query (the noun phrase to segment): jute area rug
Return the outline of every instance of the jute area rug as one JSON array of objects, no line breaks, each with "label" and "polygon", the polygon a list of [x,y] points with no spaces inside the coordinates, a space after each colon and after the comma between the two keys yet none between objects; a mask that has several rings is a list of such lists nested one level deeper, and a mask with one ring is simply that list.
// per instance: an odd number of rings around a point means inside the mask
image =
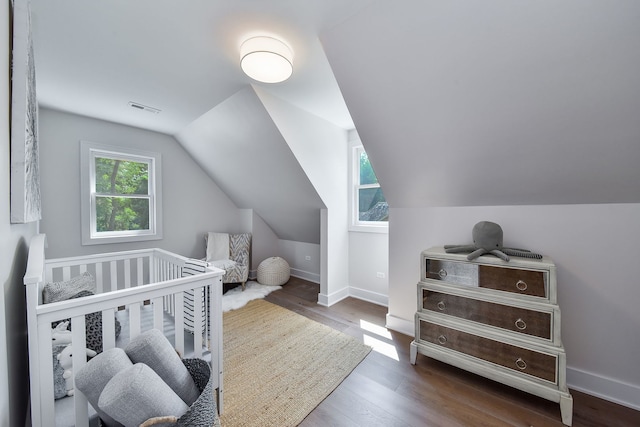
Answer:
[{"label": "jute area rug", "polygon": [[275,427],[296,426],[326,397],[334,390],[365,357],[371,349],[352,337],[264,300],[254,300],[242,308],[224,314],[224,405],[221,419],[222,427],[250,426]]}]

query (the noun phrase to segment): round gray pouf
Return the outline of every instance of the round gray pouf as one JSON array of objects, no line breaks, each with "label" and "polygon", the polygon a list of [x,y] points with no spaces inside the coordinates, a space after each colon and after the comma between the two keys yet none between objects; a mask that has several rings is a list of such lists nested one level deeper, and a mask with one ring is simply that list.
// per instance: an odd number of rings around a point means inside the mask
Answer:
[{"label": "round gray pouf", "polygon": [[259,265],[257,271],[257,281],[261,284],[265,285],[278,286],[285,284],[290,279],[290,266],[282,257],[271,257],[262,261]]}]

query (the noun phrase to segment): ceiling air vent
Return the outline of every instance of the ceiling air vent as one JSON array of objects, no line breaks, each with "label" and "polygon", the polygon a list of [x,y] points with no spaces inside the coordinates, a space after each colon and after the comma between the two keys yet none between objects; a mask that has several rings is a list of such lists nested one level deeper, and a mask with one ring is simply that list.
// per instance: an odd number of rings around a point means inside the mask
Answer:
[{"label": "ceiling air vent", "polygon": [[161,110],[153,107],[148,106],[138,103],[131,101],[127,104],[133,108],[145,111],[156,114],[157,114],[162,111]]}]

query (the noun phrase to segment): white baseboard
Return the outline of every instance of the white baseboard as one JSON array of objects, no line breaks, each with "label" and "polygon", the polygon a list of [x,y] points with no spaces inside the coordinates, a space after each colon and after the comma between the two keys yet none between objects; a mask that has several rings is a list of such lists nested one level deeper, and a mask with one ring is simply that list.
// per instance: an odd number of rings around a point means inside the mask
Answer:
[{"label": "white baseboard", "polygon": [[402,333],[411,337],[415,337],[415,324],[413,320],[410,321],[405,319],[394,316],[390,314],[386,314],[386,328]]},{"label": "white baseboard", "polygon": [[291,276],[299,278],[315,283],[320,283],[320,275],[316,273],[309,272],[295,268],[291,268],[291,273],[290,271]]},{"label": "white baseboard", "polygon": [[576,368],[567,367],[567,383],[569,388],[631,408],[636,410],[640,410],[640,387],[637,385],[626,383],[619,380],[606,377],[593,373],[584,371]]},{"label": "white baseboard", "polygon": [[349,295],[352,297],[369,302],[386,307],[388,307],[388,295],[382,294],[359,288],[353,287],[349,287]]},{"label": "white baseboard", "polygon": [[328,295],[321,293],[318,294],[318,304],[329,307],[330,306],[350,296],[348,287],[345,287],[338,291]]},{"label": "white baseboard", "polygon": [[[320,283],[320,275],[316,273],[309,272],[291,267],[290,271],[290,275],[294,277],[300,278],[314,283]],[[257,270],[250,270],[248,276],[249,280],[257,281]]]}]

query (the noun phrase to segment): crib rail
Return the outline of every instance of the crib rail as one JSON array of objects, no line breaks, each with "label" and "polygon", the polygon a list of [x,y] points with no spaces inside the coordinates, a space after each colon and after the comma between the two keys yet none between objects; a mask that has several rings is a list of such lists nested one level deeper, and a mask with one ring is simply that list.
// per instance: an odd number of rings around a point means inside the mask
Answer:
[{"label": "crib rail", "polygon": [[[182,267],[187,259],[160,249],[140,250],[51,260],[45,262],[44,253],[47,238],[40,234],[31,241],[27,271],[24,281],[27,295],[27,312],[29,335],[31,401],[33,426],[50,425],[55,416],[52,352],[52,322],[71,318],[72,340],[72,368],[75,373],[86,364],[85,347],[87,338],[85,332],[85,315],[102,311],[102,336],[104,350],[115,347],[115,312],[126,306],[129,322],[129,334],[130,340],[141,333],[140,311],[143,305],[150,305],[153,313],[153,327],[163,332],[164,315],[169,300],[174,320],[175,346],[178,352],[185,355],[184,318],[184,307],[182,303],[185,292],[198,293],[206,292],[210,301],[209,310],[203,318],[202,300],[196,300],[193,322],[195,331],[206,330],[205,339],[199,334],[194,334],[194,357],[203,357],[203,346],[211,350],[211,367],[218,391],[218,401],[222,404],[222,342],[221,315],[222,271],[212,268],[201,274],[182,277]],[[47,281],[66,280],[85,271],[91,272],[96,278],[96,285],[101,284],[95,295],[42,305],[42,289]],[[88,402],[81,392],[74,393],[75,426],[88,426]],[[210,331],[206,328],[207,320],[211,325]]]},{"label": "crib rail", "polygon": [[185,258],[157,248],[138,250],[53,259],[46,261],[45,276],[45,282],[64,281],[68,280],[72,277],[88,272],[92,274],[96,280],[97,293],[109,292],[121,289],[169,280],[180,277],[181,271]]}]

